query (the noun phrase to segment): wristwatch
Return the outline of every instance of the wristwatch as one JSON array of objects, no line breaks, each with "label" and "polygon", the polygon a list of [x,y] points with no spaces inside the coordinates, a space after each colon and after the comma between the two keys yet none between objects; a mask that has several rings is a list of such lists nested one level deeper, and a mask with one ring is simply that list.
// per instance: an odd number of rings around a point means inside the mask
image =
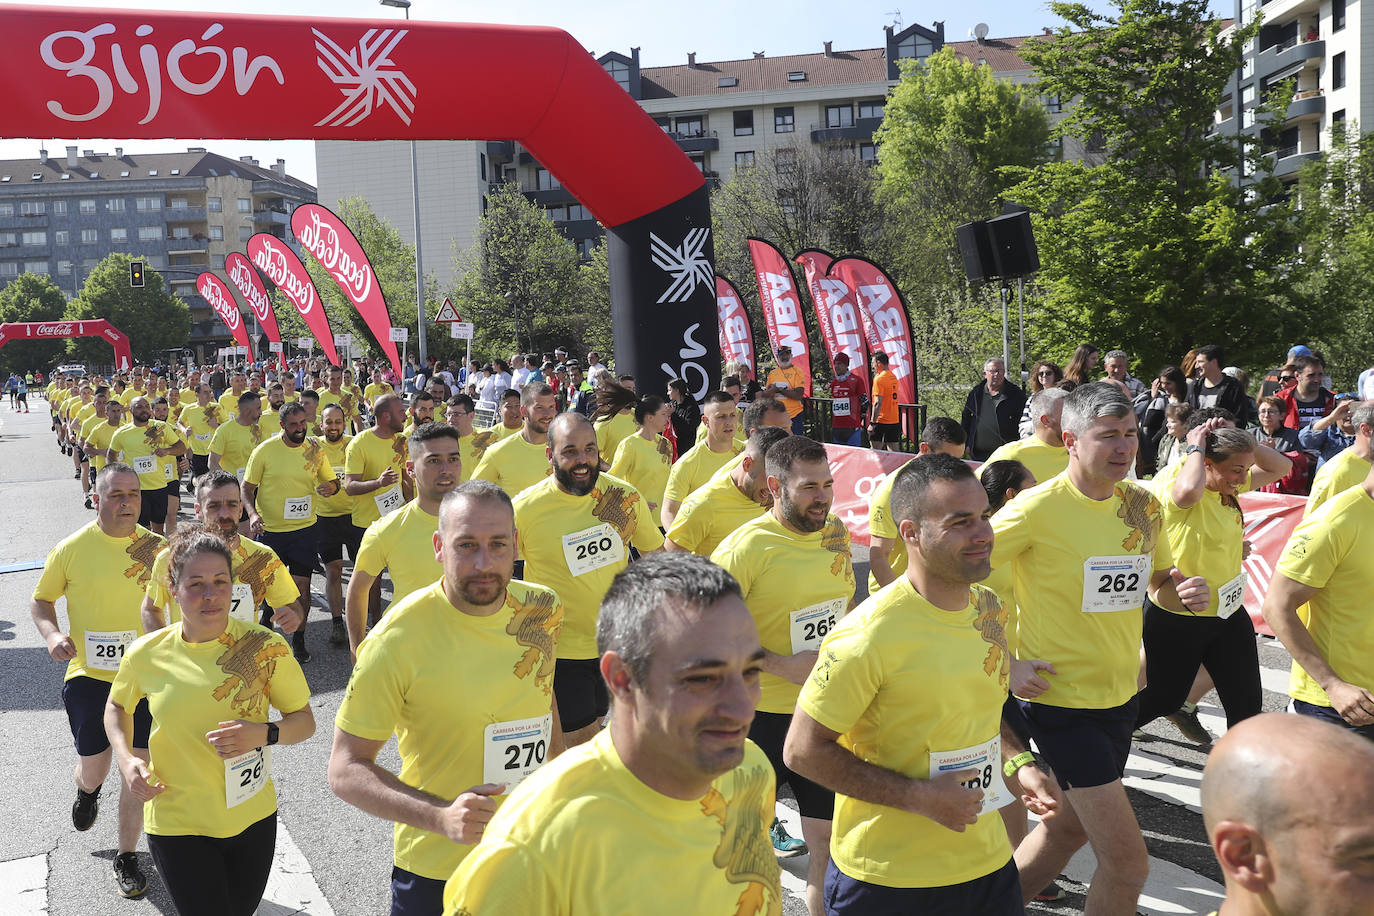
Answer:
[{"label": "wristwatch", "polygon": [[277,723],[269,722],[267,725],[267,739],[266,744],[269,746],[278,744],[279,738],[279,727]]},{"label": "wristwatch", "polygon": [[1013,776],[1022,767],[1026,765],[1035,763],[1035,756],[1033,752],[1029,751],[1025,751],[1004,762],[1003,772],[1005,776],[1009,778]]},{"label": "wristwatch", "polygon": [[1185,449],[1185,457],[1198,452],[1204,452],[1205,450],[1200,446],[1193,444],[1189,444]]}]

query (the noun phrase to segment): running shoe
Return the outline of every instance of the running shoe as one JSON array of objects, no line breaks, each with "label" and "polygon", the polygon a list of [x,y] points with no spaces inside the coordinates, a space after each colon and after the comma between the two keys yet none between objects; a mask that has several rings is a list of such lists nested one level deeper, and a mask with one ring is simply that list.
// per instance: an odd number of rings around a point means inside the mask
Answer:
[{"label": "running shoe", "polygon": [[144,894],[147,888],[147,879],[140,867],[138,862],[137,853],[132,851],[118,854],[115,858],[113,864],[113,869],[120,894],[126,898],[135,898]]},{"label": "running shoe", "polygon": [[99,809],[99,797],[102,787],[98,787],[94,792],[87,792],[77,787],[77,796],[72,808],[72,821],[75,828],[79,831],[88,831],[96,820]]},{"label": "running shoe", "polygon": [[1186,702],[1180,709],[1165,716],[1190,742],[1201,745],[1210,745],[1214,741],[1213,737],[1200,722],[1197,715],[1197,703]]},{"label": "running shoe", "polygon": [[89,510],[94,509],[94,506],[91,498],[89,495],[85,497],[85,508]]},{"label": "running shoe", "polygon": [[1049,883],[1044,889],[1035,895],[1034,900],[1044,902],[1050,902],[1062,900],[1068,895],[1065,889],[1056,880]]},{"label": "running shoe", "polygon": [[331,632],[328,638],[330,646],[339,647],[344,646],[348,644],[348,634],[344,622],[342,618],[335,618],[334,617]]},{"label": "running shoe", "polygon": [[808,853],[807,844],[802,840],[791,836],[779,819],[775,818],[770,829],[770,835],[776,858],[789,858]]},{"label": "running shoe", "polygon": [[297,661],[303,664],[311,661],[312,656],[306,648],[303,629],[297,631],[292,636],[292,646],[293,654]]}]

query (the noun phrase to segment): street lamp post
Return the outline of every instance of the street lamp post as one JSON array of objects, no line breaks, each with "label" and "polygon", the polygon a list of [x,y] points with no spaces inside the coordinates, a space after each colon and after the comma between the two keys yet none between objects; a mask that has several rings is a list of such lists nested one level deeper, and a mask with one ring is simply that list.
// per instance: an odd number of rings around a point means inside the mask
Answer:
[{"label": "street lamp post", "polygon": [[[417,146],[416,141],[410,140],[410,153],[412,176],[413,218],[415,245],[415,266],[417,321],[417,349],[419,364],[422,368],[426,363],[427,356],[426,323],[427,318],[424,293],[421,245],[420,210],[420,199],[418,181]],[[380,5],[402,9],[408,22],[411,0],[379,0]]]}]

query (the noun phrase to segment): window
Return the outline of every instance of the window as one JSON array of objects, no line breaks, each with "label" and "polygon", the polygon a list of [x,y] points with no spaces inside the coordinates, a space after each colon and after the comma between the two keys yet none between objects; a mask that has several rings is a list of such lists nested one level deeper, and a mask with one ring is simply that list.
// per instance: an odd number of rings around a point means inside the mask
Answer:
[{"label": "window", "polygon": [[163,232],[160,227],[152,226],[146,226],[138,228],[138,239],[141,241],[155,241],[163,239]]},{"label": "window", "polygon": [[67,201],[63,200],[58,200],[53,202],[53,211],[54,215],[66,215],[68,211],[67,205]]},{"label": "window", "polygon": [[173,198],[170,202],[170,208],[174,210],[182,209],[183,210],[188,208],[188,200],[185,198]]},{"label": "window", "polygon": [[19,271],[19,262],[11,261],[6,262],[0,262],[0,277],[14,277],[18,275]]},{"label": "window", "polygon": [[794,191],[786,190],[780,190],[778,193],[779,206],[784,216],[791,218],[796,216],[797,211]]},{"label": "window", "polygon": [[479,156],[479,175],[480,179],[485,181],[487,178],[487,156],[482,152]]},{"label": "window", "polygon": [[207,210],[210,212],[222,212],[222,199],[219,197],[207,197]]},{"label": "window", "polygon": [[1331,18],[1333,32],[1344,29],[1346,25],[1346,0],[1333,0]]},{"label": "window", "polygon": [[110,231],[110,242],[113,244],[125,244],[128,240],[128,232],[127,228],[112,228]]},{"label": "window", "polygon": [[172,228],[171,238],[176,239],[191,239],[190,227],[182,226]]},{"label": "window", "polygon": [[542,191],[555,190],[561,188],[561,185],[556,177],[545,168],[540,167],[536,169],[536,189]]},{"label": "window", "polygon": [[1102,153],[1106,151],[1105,140],[1105,136],[1102,130],[1098,129],[1091,132],[1085,144],[1086,151],[1090,153]]},{"label": "window", "polygon": [[46,231],[22,232],[21,240],[22,246],[46,246],[47,242],[47,235]]},{"label": "window", "polygon": [[1062,110],[1062,103],[1061,96],[1056,93],[1054,94],[1042,94],[1041,99],[1043,106],[1048,113],[1060,113]]},{"label": "window", "polygon": [[565,208],[561,206],[544,207],[542,213],[543,217],[550,222],[562,220],[565,218]]},{"label": "window", "polygon": [[1341,137],[1344,133],[1346,117],[1346,109],[1341,109],[1332,113],[1331,120],[1331,132],[1333,139]]},{"label": "window", "polygon": [[896,56],[898,60],[911,59],[922,61],[929,57],[933,52],[933,42],[924,36],[912,34],[898,43]]},{"label": "window", "polygon": [[876,162],[876,145],[873,143],[861,143],[859,146],[859,157],[861,162],[872,164]]},{"label": "window", "polygon": [[853,126],[853,109],[850,105],[826,106],[826,128],[844,128]]},{"label": "window", "polygon": [[654,118],[655,123],[666,133],[670,134],[673,132],[671,119],[667,117]]},{"label": "window", "polygon": [[211,225],[209,228],[209,237],[211,241],[222,241],[224,238],[224,230],[222,226],[218,225]]},{"label": "window", "polygon": [[695,138],[704,136],[704,121],[700,115],[684,117],[679,117],[676,122],[676,130],[679,138]]},{"label": "window", "polygon": [[237,198],[237,211],[241,213],[250,213],[252,208],[251,199],[243,198]]},{"label": "window", "polygon": [[95,214],[96,210],[96,201],[93,199],[83,199],[79,201],[79,212],[84,215],[88,215]]},{"label": "window", "polygon": [[32,216],[43,215],[46,211],[46,206],[44,201],[23,201],[20,205],[20,213],[24,216]]},{"label": "window", "polygon": [[754,151],[749,150],[747,151],[737,151],[734,155],[735,168],[740,169],[752,167],[754,165],[755,157]]},{"label": "window", "polygon": [[792,149],[778,149],[774,155],[775,166],[778,173],[784,175],[789,174],[795,169],[796,159],[796,152]]},{"label": "window", "polygon": [[99,244],[99,232],[95,229],[82,229],[80,238],[82,244]]},{"label": "window", "polygon": [[45,260],[40,260],[36,261],[28,261],[24,262],[24,270],[29,273],[43,275],[48,275],[50,272],[49,262]]},{"label": "window", "polygon": [[106,210],[112,212],[121,212],[125,211],[126,200],[122,198],[111,198],[106,200]]},{"label": "window", "polygon": [[739,85],[738,77],[734,76],[724,76],[718,78],[718,88],[733,88]]},{"label": "window", "polygon": [[807,80],[807,75],[805,71],[789,71],[787,78],[789,82],[799,82]]},{"label": "window", "polygon": [[1344,88],[1346,84],[1346,53],[1342,52],[1333,56],[1332,61],[1332,89],[1338,89]]},{"label": "window", "polygon": [[775,133],[792,133],[795,129],[795,115],[793,107],[789,106],[787,107],[778,107],[774,109],[774,129]]},{"label": "window", "polygon": [[625,91],[630,92],[630,68],[628,64],[623,61],[611,59],[606,61],[603,65],[606,70]]},{"label": "window", "polygon": [[590,215],[584,206],[580,204],[571,204],[568,208],[568,220],[582,220],[591,219]]},{"label": "window", "polygon": [[14,217],[14,208],[12,203],[0,203],[0,217]]},{"label": "window", "polygon": [[735,136],[750,136],[754,134],[753,119],[753,109],[737,110],[733,112],[733,132]]},{"label": "window", "polygon": [[858,103],[858,117],[861,119],[881,119],[884,114],[884,101],[868,101]]},{"label": "window", "polygon": [[160,197],[143,197],[135,199],[136,210],[141,211],[158,211],[162,209],[162,202]]},{"label": "window", "polygon": [[245,225],[239,228],[239,241],[244,242],[248,241],[253,236],[253,227]]},{"label": "window", "polygon": [[1242,87],[1241,92],[1241,114],[1242,126],[1247,128],[1254,125],[1255,118],[1254,105],[1256,92],[1254,84],[1250,84]]},{"label": "window", "polygon": [[224,269],[226,265],[226,255],[216,254],[211,257],[212,268],[217,269]]},{"label": "window", "polygon": [[64,276],[71,275],[73,267],[73,262],[69,260],[58,260],[57,265],[57,273]]},{"label": "window", "polygon": [[14,232],[0,232],[0,248],[18,247],[18,235]]}]

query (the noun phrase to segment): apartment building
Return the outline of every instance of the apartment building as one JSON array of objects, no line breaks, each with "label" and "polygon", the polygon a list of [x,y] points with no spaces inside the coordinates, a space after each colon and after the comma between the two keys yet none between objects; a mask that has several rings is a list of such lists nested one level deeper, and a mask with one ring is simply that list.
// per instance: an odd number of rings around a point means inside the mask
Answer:
[{"label": "apartment building", "polygon": [[[198,360],[214,360],[216,348],[233,344],[229,332],[195,288],[196,275],[208,268],[229,282],[223,270],[227,253],[244,250],[248,238],[256,232],[268,232],[294,244],[289,221],[295,206],[316,200],[314,187],[287,174],[284,159],[265,167],[249,156],[237,161],[194,146],[183,153],[136,154],[117,147],[110,153],[67,147],[65,157],[57,158],[40,149],[38,159],[0,161],[0,288],[24,272],[50,275],[69,297],[78,296],[86,276],[112,251],[124,252],[162,274],[173,293],[186,300],[192,318],[188,352]],[[244,309],[250,329],[253,325],[251,311]]]},{"label": "apartment building", "polygon": [[[712,182],[728,181],[732,171],[798,141],[847,147],[866,162],[877,156],[872,134],[881,121],[886,97],[898,78],[901,59],[922,60],[948,45],[961,57],[991,67],[998,76],[1019,83],[1032,81],[1032,72],[1017,52],[1026,37],[992,38],[984,25],[965,40],[947,41],[944,23],[885,28],[878,47],[836,51],[831,42],[821,42],[818,52],[771,57],[762,53],[732,61],[699,61],[690,53],[681,65],[642,68],[639,48],[603,53],[597,60],[671,137]],[[532,156],[511,140],[420,142],[417,149],[423,265],[442,287],[455,278],[454,254],[471,246],[488,191],[498,182],[514,182],[586,256],[603,234],[594,217]],[[320,200],[329,206],[350,195],[362,196],[411,243],[415,241],[409,144],[322,141],[315,143]],[[1072,141],[1053,155],[1083,158],[1084,149]],[[1063,116],[1059,99],[1042,98],[1053,121]]]}]

